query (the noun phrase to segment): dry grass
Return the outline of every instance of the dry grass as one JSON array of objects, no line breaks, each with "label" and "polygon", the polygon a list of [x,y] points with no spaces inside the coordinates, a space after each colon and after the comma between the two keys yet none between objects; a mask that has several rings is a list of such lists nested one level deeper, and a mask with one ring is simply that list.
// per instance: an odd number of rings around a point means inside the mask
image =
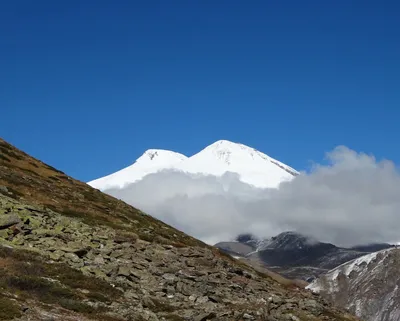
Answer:
[{"label": "dry grass", "polygon": [[[355,320],[361,321],[361,320],[347,313],[343,313],[343,311],[337,312],[333,312],[332,310],[324,309],[323,313],[322,311],[322,316],[327,317],[333,318],[338,321],[357,321]],[[323,320],[322,318],[320,319],[318,319],[318,321]]]},{"label": "dry grass", "polygon": [[162,237],[165,242],[188,246],[206,246],[205,244],[193,238],[123,202],[101,192],[84,183],[71,178],[60,171],[30,156],[1,139],[0,140],[0,185],[4,185],[13,193],[13,197],[17,199],[23,198],[34,204],[42,205],[56,212],[83,220],[86,224],[97,225],[105,225],[118,230],[134,232],[140,237],[152,242],[157,235]]},{"label": "dry grass", "polygon": [[293,279],[289,279],[279,274],[269,270],[262,266],[253,262],[239,260],[235,259],[232,256],[217,248],[213,251],[216,256],[227,260],[233,264],[241,267],[246,270],[249,269],[249,264],[261,278],[272,279],[284,287],[289,289],[302,288],[304,289],[308,284],[307,282],[301,280]]},{"label": "dry grass", "polygon": [[301,280],[293,279],[289,279],[279,274],[264,268],[263,267],[262,271],[258,271],[259,275],[270,278],[287,288],[304,288],[309,284],[306,282]]}]

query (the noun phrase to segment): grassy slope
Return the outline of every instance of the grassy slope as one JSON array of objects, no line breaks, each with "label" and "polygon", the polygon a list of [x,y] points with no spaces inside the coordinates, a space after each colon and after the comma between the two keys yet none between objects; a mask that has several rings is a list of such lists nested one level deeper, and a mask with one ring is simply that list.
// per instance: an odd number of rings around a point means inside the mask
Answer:
[{"label": "grassy slope", "polygon": [[181,246],[206,246],[205,244],[191,237],[123,202],[105,194],[91,187],[85,183],[75,180],[54,168],[24,153],[0,138],[0,185],[6,186],[17,200],[21,197],[31,203],[44,206],[64,215],[81,218],[85,223],[99,225],[106,225],[118,230],[125,230],[137,233],[143,239],[151,241],[157,238],[161,242]]}]

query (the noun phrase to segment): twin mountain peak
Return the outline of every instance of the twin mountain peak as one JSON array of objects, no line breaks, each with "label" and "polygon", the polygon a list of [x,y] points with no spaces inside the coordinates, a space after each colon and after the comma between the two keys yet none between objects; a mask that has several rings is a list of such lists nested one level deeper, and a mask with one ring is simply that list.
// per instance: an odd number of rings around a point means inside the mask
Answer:
[{"label": "twin mountain peak", "polygon": [[149,149],[131,165],[107,176],[91,181],[88,184],[101,190],[106,190],[112,188],[122,188],[129,184],[136,182],[144,178],[146,175],[168,170],[182,172],[189,174],[204,175],[221,176],[225,173],[230,172],[236,173],[241,181],[258,188],[277,188],[281,182],[289,181],[299,174],[299,172],[285,164],[255,149],[242,144],[224,140],[220,140],[203,149],[199,152],[189,157],[179,153],[167,150],[159,149]]}]

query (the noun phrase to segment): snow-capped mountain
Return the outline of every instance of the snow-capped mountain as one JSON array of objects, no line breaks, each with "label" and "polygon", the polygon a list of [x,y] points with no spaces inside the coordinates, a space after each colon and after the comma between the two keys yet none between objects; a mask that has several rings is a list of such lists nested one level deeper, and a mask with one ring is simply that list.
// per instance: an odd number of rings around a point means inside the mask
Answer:
[{"label": "snow-capped mountain", "polygon": [[155,173],[164,169],[173,169],[180,163],[186,160],[188,158],[181,154],[170,151],[158,149],[149,149],[140,157],[136,160],[134,164],[107,176],[89,182],[88,184],[97,189],[104,190],[111,188],[122,188],[129,184],[140,180],[149,174]]},{"label": "snow-capped mountain", "polygon": [[171,170],[194,174],[220,176],[227,172],[237,173],[241,181],[259,188],[277,188],[281,182],[288,181],[292,179],[299,174],[296,170],[274,159],[263,153],[245,145],[224,140],[220,140],[210,145],[191,157],[186,156],[172,151],[152,149],[147,151],[131,165],[115,173],[92,181],[87,184],[102,190],[113,188],[122,188],[131,183],[137,182],[149,174],[158,172],[162,170]]},{"label": "snow-capped mountain", "polygon": [[363,320],[370,321],[400,321],[400,289],[399,272],[400,250],[392,248],[363,256],[339,266],[319,278],[309,285],[307,288],[322,295],[330,300],[334,301],[337,305],[348,309]]},{"label": "snow-capped mountain", "polygon": [[320,242],[310,237],[302,235],[298,233],[292,231],[288,231],[280,234],[270,239],[261,241],[258,246],[257,251],[261,251],[270,249],[279,250],[298,250],[312,246]]}]

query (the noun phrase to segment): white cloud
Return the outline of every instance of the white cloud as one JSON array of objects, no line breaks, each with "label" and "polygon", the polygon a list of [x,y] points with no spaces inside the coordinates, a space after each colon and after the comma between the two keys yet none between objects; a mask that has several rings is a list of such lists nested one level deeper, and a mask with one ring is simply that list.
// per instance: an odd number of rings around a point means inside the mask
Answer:
[{"label": "white cloud", "polygon": [[107,192],[126,201],[185,232],[212,244],[219,241],[231,239],[241,233],[252,233],[260,237],[269,237],[288,230],[293,230],[310,235],[320,240],[344,246],[373,242],[391,242],[400,240],[400,175],[393,163],[386,161],[378,161],[372,156],[356,152],[345,147],[338,147],[327,155],[329,165],[315,165],[309,174],[303,173],[290,182],[281,184],[279,190],[254,188],[239,181],[238,176],[232,173],[228,173],[222,177],[204,176],[197,177],[178,172],[166,171],[146,176],[143,180],[129,186],[122,190],[108,190]]}]

